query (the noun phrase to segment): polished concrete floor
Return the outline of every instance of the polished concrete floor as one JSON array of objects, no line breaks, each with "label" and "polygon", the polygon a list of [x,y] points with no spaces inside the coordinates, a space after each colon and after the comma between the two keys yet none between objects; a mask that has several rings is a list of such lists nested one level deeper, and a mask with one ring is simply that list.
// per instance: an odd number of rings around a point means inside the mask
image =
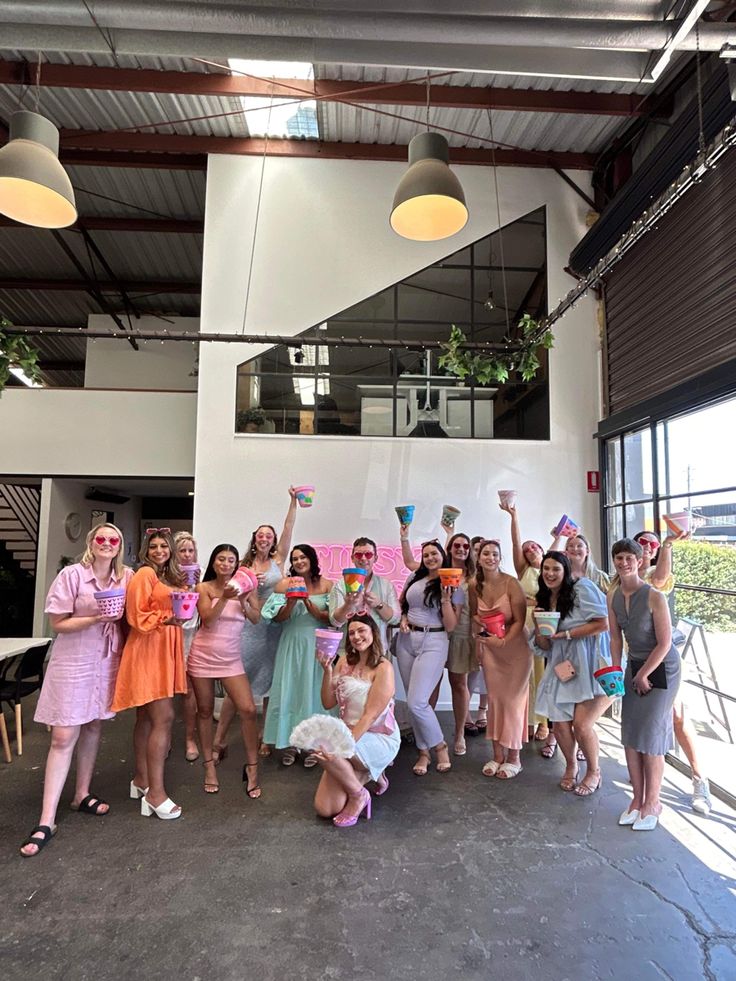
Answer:
[{"label": "polished concrete floor", "polygon": [[455,759],[451,773],[417,778],[409,771],[414,752],[405,747],[392,770],[389,793],[374,802],[373,820],[342,831],[315,817],[309,805],[318,774],[296,766],[287,771],[270,759],[262,770],[263,800],[247,801],[240,780],[241,751],[232,752],[220,769],[221,793],[211,798],[202,793],[202,767],[184,762],[181,724],[177,724],[167,787],[185,811],[180,821],[144,820],[126,793],[131,770],[130,713],[106,725],[94,790],[112,803],[110,816],[93,818],[68,811],[68,792],[62,800],[57,836],[37,859],[21,859],[16,848],[37,820],[47,735],[43,727],[29,726],[23,757],[0,767],[0,813],[3,898],[0,916],[0,978],[6,981],[31,978],[102,981],[109,979],[217,979],[472,979],[580,979],[736,979],[736,814],[719,804],[709,819],[690,811],[687,780],[668,767],[663,822],[654,834],[617,827],[616,818],[628,801],[626,774],[613,728],[602,728],[604,786],[588,800],[558,790],[562,760],[544,761],[533,748],[525,750],[522,776],[508,783],[480,776],[487,749],[481,739],[468,740],[469,755]]}]

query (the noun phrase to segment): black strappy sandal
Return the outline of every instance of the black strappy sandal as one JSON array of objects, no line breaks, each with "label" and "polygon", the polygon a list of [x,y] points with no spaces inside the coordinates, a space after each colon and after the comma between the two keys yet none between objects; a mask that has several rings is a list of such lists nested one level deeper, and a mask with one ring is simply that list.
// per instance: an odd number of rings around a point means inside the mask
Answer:
[{"label": "black strappy sandal", "polygon": [[246,763],[243,768],[242,780],[246,785],[246,794],[249,799],[256,800],[260,799],[262,795],[261,787],[258,783],[252,787],[248,787],[248,780],[247,769],[255,766],[258,774],[258,761],[250,764]]}]

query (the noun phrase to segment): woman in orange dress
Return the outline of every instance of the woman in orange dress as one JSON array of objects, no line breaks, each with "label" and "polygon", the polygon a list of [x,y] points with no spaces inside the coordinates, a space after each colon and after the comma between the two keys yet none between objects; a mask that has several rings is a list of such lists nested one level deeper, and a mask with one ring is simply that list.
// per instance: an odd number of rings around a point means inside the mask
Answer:
[{"label": "woman in orange dress", "polygon": [[184,580],[176,558],[176,551],[169,528],[148,529],[139,554],[140,567],[131,579],[126,596],[126,614],[130,630],[122,655],[111,712],[136,707],[137,715],[134,732],[135,774],[130,786],[130,798],[141,799],[141,814],[146,817],[154,813],[161,819],[175,819],[181,815],[181,808],[170,799],[164,787],[164,765],[169,750],[174,713],[173,696],[186,693],[187,685],[183,652],[182,621],[173,616],[172,591],[182,589]]},{"label": "woman in orange dress", "polygon": [[[499,543],[495,539],[482,542],[479,554],[475,582],[469,589],[471,618],[478,640],[478,651],[489,699],[487,737],[493,744],[493,757],[483,767],[483,775],[511,780],[521,772],[520,751],[527,735],[529,678],[532,668],[532,653],[528,643],[525,625],[526,613],[526,598],[519,581],[500,570],[501,552]],[[494,613],[504,614],[504,637],[486,633],[481,618]]]}]

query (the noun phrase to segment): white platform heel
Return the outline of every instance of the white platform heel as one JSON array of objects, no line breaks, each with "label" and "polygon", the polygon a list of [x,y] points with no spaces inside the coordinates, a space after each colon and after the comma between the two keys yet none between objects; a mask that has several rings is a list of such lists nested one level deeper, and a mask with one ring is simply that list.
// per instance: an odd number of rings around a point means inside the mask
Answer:
[{"label": "white platform heel", "polygon": [[141,799],[141,815],[147,817],[154,814],[159,818],[163,820],[171,820],[179,818],[183,812],[169,797],[157,807],[149,803],[144,795]]},{"label": "white platform heel", "polygon": [[144,797],[148,791],[148,787],[144,788],[139,788],[132,780],[130,783],[130,798],[136,800]]}]

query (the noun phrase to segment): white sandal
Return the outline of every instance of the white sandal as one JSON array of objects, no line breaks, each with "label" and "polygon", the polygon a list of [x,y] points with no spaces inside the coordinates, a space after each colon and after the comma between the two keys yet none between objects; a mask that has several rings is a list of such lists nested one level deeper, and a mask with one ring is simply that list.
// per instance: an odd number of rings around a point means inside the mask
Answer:
[{"label": "white sandal", "polygon": [[171,820],[179,818],[183,812],[168,796],[161,805],[155,806],[148,802],[146,798],[142,796],[141,801],[141,816],[148,817],[154,814],[159,818],[163,820]]},{"label": "white sandal", "polygon": [[487,777],[492,777],[496,775],[499,769],[502,764],[499,763],[491,758],[483,767],[482,770],[482,774]]},{"label": "white sandal", "polygon": [[515,778],[523,770],[521,763],[516,763],[504,762],[498,769],[495,775],[500,779],[507,780]]}]

